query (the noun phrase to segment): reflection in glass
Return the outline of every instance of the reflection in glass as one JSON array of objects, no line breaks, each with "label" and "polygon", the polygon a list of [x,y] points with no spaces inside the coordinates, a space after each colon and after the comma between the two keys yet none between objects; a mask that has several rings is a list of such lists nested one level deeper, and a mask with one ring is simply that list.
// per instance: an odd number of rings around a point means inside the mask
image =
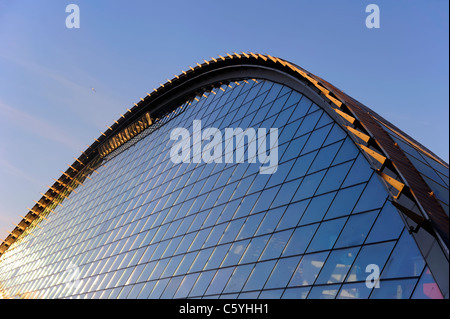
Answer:
[{"label": "reflection in glass", "polygon": [[303,256],[299,264],[294,273],[292,278],[289,283],[289,287],[296,286],[312,285],[317,277],[319,272],[324,264],[325,259],[328,255],[328,252],[321,252],[323,253],[312,254]]}]

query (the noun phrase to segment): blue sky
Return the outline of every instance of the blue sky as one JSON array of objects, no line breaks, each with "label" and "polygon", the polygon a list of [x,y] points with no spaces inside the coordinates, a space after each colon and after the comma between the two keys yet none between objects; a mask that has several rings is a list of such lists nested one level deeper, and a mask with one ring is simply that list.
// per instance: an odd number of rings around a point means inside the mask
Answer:
[{"label": "blue sky", "polygon": [[[325,79],[389,120],[448,162],[449,158],[449,4],[447,0],[369,1],[358,0],[276,1],[110,1],[58,0],[34,1],[30,0],[14,1],[0,0],[0,238],[4,239],[7,234],[41,195],[66,168],[109,125],[149,91],[199,62],[229,52],[256,52],[286,59]],[[380,7],[380,29],[368,29],[365,24],[366,16],[365,8],[372,2]],[[66,5],[76,3],[80,9],[80,29],[66,29]]]}]

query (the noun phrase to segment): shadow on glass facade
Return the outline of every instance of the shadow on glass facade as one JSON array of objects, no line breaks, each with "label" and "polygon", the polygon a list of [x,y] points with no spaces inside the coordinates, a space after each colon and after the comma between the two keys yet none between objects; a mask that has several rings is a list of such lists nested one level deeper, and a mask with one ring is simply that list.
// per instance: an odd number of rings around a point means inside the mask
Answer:
[{"label": "shadow on glass facade", "polygon": [[[100,166],[71,193],[61,206],[57,206],[43,220],[35,221],[0,258],[0,286],[4,297],[41,298],[213,298],[315,299],[324,298],[352,299],[359,298],[444,298],[411,232],[392,203],[392,196],[360,148],[338,122],[309,96],[269,79],[256,78],[227,82],[175,106],[169,115],[154,120],[152,125],[131,141],[106,156]],[[278,168],[274,174],[260,174],[261,163],[249,157],[249,138],[239,145],[243,148],[244,160],[174,163],[169,156],[174,141],[170,139],[171,130],[182,127],[192,133],[195,120],[200,120],[203,128],[213,127],[223,132],[227,128],[278,128]],[[448,168],[416,150],[393,130],[385,128],[412,161],[448,213]],[[222,149],[237,153],[238,142],[232,138],[221,142]],[[209,141],[204,140],[200,146],[204,148]],[[190,147],[195,148],[190,135]]]}]

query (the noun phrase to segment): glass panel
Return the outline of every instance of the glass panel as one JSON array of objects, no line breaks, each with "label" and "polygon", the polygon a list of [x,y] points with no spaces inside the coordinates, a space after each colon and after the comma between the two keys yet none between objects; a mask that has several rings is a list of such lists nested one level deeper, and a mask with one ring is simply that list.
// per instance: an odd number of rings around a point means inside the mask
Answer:
[{"label": "glass panel", "polygon": [[366,184],[361,184],[359,185],[339,190],[325,217],[325,219],[333,218],[348,215],[354,210],[355,205],[363,190]]},{"label": "glass panel", "polygon": [[[280,221],[278,224],[276,229],[279,230],[285,229],[297,226],[298,222],[303,215],[304,212],[309,202],[309,200],[304,200],[306,201],[303,201],[288,205],[285,212]],[[281,193],[282,189],[280,192]]]},{"label": "glass panel", "polygon": [[385,200],[388,196],[387,190],[379,179],[378,175],[373,175],[370,180],[367,186],[357,204],[354,210],[355,212],[359,212],[381,208]]},{"label": "glass panel", "polygon": [[299,224],[302,225],[308,224],[316,222],[321,221],[327,210],[334,198],[336,193],[332,192],[327,194],[314,197],[311,201],[308,207],[302,217]]},{"label": "glass panel", "polygon": [[255,235],[259,235],[273,232],[275,229],[286,208],[287,207],[279,207],[281,208],[272,209],[268,211],[265,215],[264,219],[260,225]]},{"label": "glass panel", "polygon": [[199,274],[200,273],[195,273],[197,274],[191,274],[184,277],[179,287],[174,296],[174,298],[186,298],[188,295]]},{"label": "glass panel", "polygon": [[188,296],[190,297],[203,296],[205,292],[212,279],[216,272],[216,270],[211,270],[213,271],[208,271],[200,273],[200,275],[197,280],[195,284],[190,292]]},{"label": "glass panel", "polygon": [[342,229],[342,228],[346,221],[346,217],[337,219],[321,223],[321,224],[309,246],[306,252],[310,252],[331,249],[333,246]]},{"label": "glass panel", "polygon": [[341,146],[342,142],[338,142],[325,147],[324,147],[320,149],[309,170],[309,173],[321,170],[326,168],[330,166],[332,162],[335,155],[338,151]]},{"label": "glass panel", "polygon": [[336,248],[346,247],[351,246],[357,245],[361,245],[364,241],[368,233],[371,228],[374,221],[378,214],[378,211],[372,211],[372,212],[354,215],[350,217],[345,226],[336,244]]},{"label": "glass panel", "polygon": [[212,295],[221,293],[229,279],[231,274],[234,269],[232,268],[222,268],[224,269],[219,269],[212,280],[206,292],[206,294],[212,294]]},{"label": "glass panel", "polygon": [[295,136],[301,136],[312,131],[317,123],[323,111],[317,111],[315,112],[310,114],[305,117],[302,123]]},{"label": "glass panel", "polygon": [[341,289],[338,296],[337,295],[337,299],[367,299],[369,296],[372,290],[372,288],[368,289],[365,282],[363,283],[352,283],[344,284]]},{"label": "glass panel", "polygon": [[169,299],[173,298],[174,295],[183,279],[183,277],[174,277],[172,278],[171,278],[164,291],[162,295],[161,296],[162,299]]},{"label": "glass panel", "polygon": [[262,291],[258,297],[258,299],[280,299],[284,289],[276,289],[274,290],[266,290]]},{"label": "glass panel", "polygon": [[312,287],[300,287],[296,288],[287,288],[282,296],[282,299],[306,299],[307,296],[311,288]]},{"label": "glass panel", "polygon": [[343,282],[359,250],[359,248],[351,248],[349,249],[339,250],[335,250],[331,252],[317,280],[316,284],[330,284],[339,283]]},{"label": "glass panel", "polygon": [[367,182],[371,176],[373,172],[372,168],[371,167],[364,156],[360,153],[354,163],[349,173],[342,186],[343,187],[345,187],[357,184],[364,182]]},{"label": "glass panel", "polygon": [[253,210],[253,213],[257,213],[266,210],[271,204],[276,195],[279,190],[280,186],[279,186],[264,190],[261,194]]},{"label": "glass panel", "polygon": [[264,288],[265,289],[277,288],[286,287],[300,260],[300,256],[297,257],[285,258],[278,260],[278,261]]},{"label": "glass panel", "polygon": [[332,128],[329,134],[323,145],[325,146],[344,139],[348,136],[346,134],[337,123],[334,123]]},{"label": "glass panel", "polygon": [[318,129],[312,132],[312,133],[309,137],[309,138],[302,151],[303,153],[307,153],[320,148],[323,143],[325,140],[332,126],[328,125],[326,126]]},{"label": "glass panel", "polygon": [[380,281],[380,288],[374,288],[372,294],[370,295],[370,299],[409,299],[414,288],[417,282],[417,279],[405,279],[399,280]]},{"label": "glass panel", "polygon": [[311,225],[300,227],[295,230],[281,256],[288,256],[292,255],[303,254],[311,239],[315,233],[318,227],[318,224]]},{"label": "glass panel", "polygon": [[201,271],[204,267],[210,256],[214,248],[209,248],[207,249],[206,249],[199,251],[190,269],[189,268],[189,272],[194,272]]},{"label": "glass panel", "polygon": [[373,264],[378,266],[379,270],[382,270],[387,259],[391,252],[395,242],[386,242],[384,243],[376,244],[364,246],[359,253],[355,262],[346,279],[346,282],[361,281],[365,281],[367,277],[371,272],[366,272],[366,266]]},{"label": "glass panel", "polygon": [[272,204],[272,207],[276,207],[284,205],[290,203],[293,196],[297,190],[298,187],[301,181],[300,179],[294,181],[285,183],[281,186],[280,190]]},{"label": "glass panel", "polygon": [[227,253],[231,245],[229,244],[224,244],[226,245],[217,246],[211,256],[208,262],[205,267],[205,270],[213,269],[215,268],[219,268],[219,267]]},{"label": "glass panel", "polygon": [[377,219],[371,231],[370,232],[366,242],[369,243],[378,242],[387,240],[396,239],[400,236],[401,232],[404,228],[404,224],[396,209],[393,205],[388,202],[386,202]]},{"label": "glass panel", "polygon": [[329,168],[321,184],[318,189],[316,194],[320,194],[336,190],[340,188],[344,179],[347,175],[350,168],[353,162],[348,162]]},{"label": "glass panel", "polygon": [[317,277],[328,255],[328,252],[319,253],[307,255],[303,257],[294,273],[292,278],[289,283],[289,286],[297,286],[312,285]]},{"label": "glass panel", "polygon": [[352,160],[356,158],[360,152],[359,152],[354,143],[351,139],[350,137],[347,137],[335,157],[332,164],[334,165]]},{"label": "glass panel", "polygon": [[252,264],[247,264],[249,265],[244,265],[238,266],[236,267],[227,284],[224,290],[224,293],[239,292],[249,277],[250,274],[253,269],[254,265]]},{"label": "glass panel", "polygon": [[265,246],[270,237],[270,235],[264,235],[266,236],[257,237],[252,239],[245,252],[244,255],[240,261],[241,264],[252,262],[256,262],[258,259]]},{"label": "glass panel", "polygon": [[148,298],[151,299],[159,299],[169,281],[169,279],[163,279],[158,281],[157,281],[153,289]]},{"label": "glass panel", "polygon": [[255,214],[257,215],[252,215],[247,218],[244,223],[239,233],[236,238],[236,240],[238,240],[248,238],[253,236],[256,230],[260,224],[264,216],[264,214]]},{"label": "glass panel", "polygon": [[250,241],[251,240],[244,240],[237,242],[233,243],[225,258],[223,262],[222,267],[224,267],[237,264],[239,261],[247,246]]},{"label": "glass panel", "polygon": [[334,299],[338,291],[340,286],[338,285],[329,285],[325,286],[318,286],[312,287],[312,288],[308,296],[308,299]]},{"label": "glass panel", "polygon": [[428,267],[427,266],[421,277],[416,287],[412,297],[414,299],[443,299],[442,293],[440,292],[439,288],[434,280]]},{"label": "glass panel", "polygon": [[325,175],[325,171],[321,171],[304,177],[303,182],[302,182],[293,199],[293,201],[297,201],[305,199],[313,196],[324,175]]},{"label": "glass panel", "polygon": [[404,232],[398,242],[381,275],[381,279],[390,278],[420,276],[425,265],[423,258],[413,238],[408,232]]},{"label": "glass panel", "polygon": [[310,108],[311,108],[312,102],[312,101],[305,96],[302,96],[302,97],[295,110],[291,118],[292,120],[304,117],[307,113]]},{"label": "glass panel", "polygon": [[228,225],[223,234],[219,242],[219,244],[225,243],[233,241],[236,237],[239,231],[244,223],[245,219],[243,218],[239,218],[241,219],[231,221]]},{"label": "glass panel", "polygon": [[305,175],[309,168],[317,153],[317,151],[315,151],[304,155],[303,155],[297,158],[289,174],[286,179],[287,181],[295,179],[299,177],[303,177]]},{"label": "glass panel", "polygon": [[276,261],[272,260],[271,261],[261,262],[256,264],[248,280],[245,285],[243,290],[258,290],[262,289],[275,264]]},{"label": "glass panel", "polygon": [[294,230],[289,230],[285,231],[279,232],[273,234],[270,239],[266,247],[259,260],[263,260],[267,259],[278,258],[281,254],[281,253],[284,249],[293,231]]}]

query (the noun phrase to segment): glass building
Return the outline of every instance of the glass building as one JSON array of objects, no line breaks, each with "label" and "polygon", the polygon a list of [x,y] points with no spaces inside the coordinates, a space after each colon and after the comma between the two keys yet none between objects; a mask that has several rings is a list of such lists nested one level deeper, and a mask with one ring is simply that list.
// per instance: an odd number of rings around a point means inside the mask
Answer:
[{"label": "glass building", "polygon": [[333,298],[344,299],[367,298],[448,298],[449,169],[447,164],[412,138],[371,110],[322,79],[291,63],[275,57],[251,53],[233,53],[206,61],[177,76],[143,98],[116,121],[60,176],[0,246],[0,296],[6,298],[274,298],[302,299]]}]

